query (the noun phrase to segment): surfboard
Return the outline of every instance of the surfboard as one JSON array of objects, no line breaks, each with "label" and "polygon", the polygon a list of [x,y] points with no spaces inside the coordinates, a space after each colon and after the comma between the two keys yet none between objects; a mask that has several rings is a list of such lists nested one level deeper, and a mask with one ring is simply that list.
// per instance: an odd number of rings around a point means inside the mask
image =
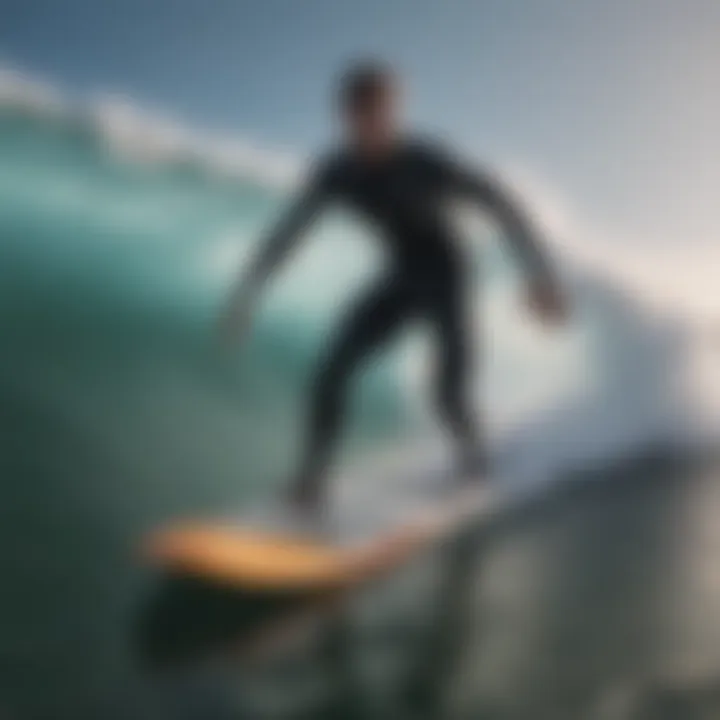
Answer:
[{"label": "surfboard", "polygon": [[149,536],[143,550],[146,560],[164,570],[258,593],[308,591],[339,591],[384,574],[464,525],[492,511],[501,498],[496,487],[480,478],[458,487],[436,473],[413,478],[410,473],[403,478],[389,474],[384,481],[378,478],[369,483],[357,478],[352,482],[341,483],[326,505],[322,532],[316,535],[292,529],[292,522],[277,522],[278,514],[256,512],[227,519],[176,521]]},{"label": "surfboard", "polygon": [[[345,500],[353,500],[345,506],[336,499],[329,512],[338,523],[345,516],[347,521],[334,532],[314,537],[287,529],[282,522],[271,523],[266,512],[232,519],[172,523],[149,536],[143,550],[145,558],[164,574],[166,579],[147,614],[146,635],[151,645],[170,656],[200,656],[220,647],[235,660],[254,663],[263,662],[320,641],[340,622],[341,626],[351,600],[427,550],[435,549],[446,540],[460,536],[463,528],[479,526],[484,515],[493,514],[501,497],[496,488],[480,481],[460,489],[450,487],[443,498],[433,497],[420,482],[413,490],[414,507],[405,493],[405,506],[374,502],[372,514],[356,505],[363,493],[349,492]],[[190,644],[179,654],[178,638]],[[398,496],[388,492],[390,501]]]},{"label": "surfboard", "polygon": [[[475,532],[535,496],[541,487],[518,482],[503,469],[490,479],[476,478],[459,483],[447,458],[434,448],[412,448],[378,458],[372,465],[336,478],[326,504],[318,534],[290,522],[278,503],[261,503],[225,517],[177,519],[149,534],[142,546],[143,558],[161,573],[158,594],[147,608],[146,637],[162,656],[201,655],[221,647],[235,659],[253,663],[292,654],[292,649],[313,644],[337,624],[343,625],[352,604],[376,583],[425,553],[457,547],[456,540],[474,545]],[[178,637],[189,646],[179,653]]]}]

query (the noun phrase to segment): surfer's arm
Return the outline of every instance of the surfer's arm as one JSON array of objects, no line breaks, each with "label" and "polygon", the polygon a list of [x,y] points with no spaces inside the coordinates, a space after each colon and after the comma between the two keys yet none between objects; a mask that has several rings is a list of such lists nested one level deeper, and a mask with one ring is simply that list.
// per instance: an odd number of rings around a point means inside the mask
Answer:
[{"label": "surfer's arm", "polygon": [[310,180],[298,194],[261,244],[261,249],[242,279],[240,285],[245,292],[255,295],[260,291],[264,284],[287,257],[315,218],[325,203],[327,196],[325,183],[319,175]]},{"label": "surfer's arm", "polygon": [[442,157],[436,161],[447,190],[456,197],[469,200],[486,212],[499,226],[505,239],[522,265],[528,281],[528,296],[530,307],[545,319],[558,320],[565,316],[567,309],[560,281],[531,221],[520,204],[498,180],[488,173],[474,171],[452,158]]},{"label": "surfer's arm", "polygon": [[328,190],[324,174],[317,172],[305,185],[263,242],[259,253],[235,285],[220,319],[220,330],[222,335],[231,339],[245,334],[251,321],[251,317],[257,298],[265,283],[294,247],[302,234],[306,230],[323,206],[328,196]]},{"label": "surfer's arm", "polygon": [[460,197],[470,200],[490,215],[500,228],[504,239],[508,242],[528,277],[532,282],[555,286],[557,282],[552,266],[532,223],[521,205],[497,179],[488,174],[467,169],[456,162],[451,162],[447,172],[451,185],[451,190]]}]

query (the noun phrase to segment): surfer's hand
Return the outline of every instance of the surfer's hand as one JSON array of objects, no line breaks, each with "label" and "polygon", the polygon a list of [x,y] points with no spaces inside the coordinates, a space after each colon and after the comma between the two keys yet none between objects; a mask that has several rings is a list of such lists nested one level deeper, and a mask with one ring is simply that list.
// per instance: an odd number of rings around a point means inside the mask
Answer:
[{"label": "surfer's hand", "polygon": [[530,283],[527,294],[527,303],[530,310],[538,319],[550,324],[561,324],[567,319],[568,311],[566,299],[557,284],[548,280],[535,280]]},{"label": "surfer's hand", "polygon": [[233,345],[241,344],[249,334],[252,324],[253,304],[247,294],[243,293],[240,296],[236,297],[229,303],[220,316],[218,324],[218,334],[222,344]]}]

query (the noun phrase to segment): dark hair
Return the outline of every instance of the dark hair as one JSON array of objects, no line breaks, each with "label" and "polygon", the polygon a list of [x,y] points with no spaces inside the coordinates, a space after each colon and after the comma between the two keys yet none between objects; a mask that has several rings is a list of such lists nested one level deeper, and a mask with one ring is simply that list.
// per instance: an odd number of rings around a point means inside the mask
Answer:
[{"label": "dark hair", "polygon": [[395,76],[391,68],[382,61],[367,61],[355,62],[342,74],[339,86],[339,101],[342,109],[352,111],[361,109],[371,103],[379,96],[390,88],[393,84]]}]

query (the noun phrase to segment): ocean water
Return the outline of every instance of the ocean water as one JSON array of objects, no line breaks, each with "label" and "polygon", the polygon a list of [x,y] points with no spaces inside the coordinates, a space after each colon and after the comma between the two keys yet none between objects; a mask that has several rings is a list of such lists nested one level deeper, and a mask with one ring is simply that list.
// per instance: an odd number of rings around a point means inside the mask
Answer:
[{"label": "ocean water", "polygon": [[[331,214],[311,235],[293,263],[270,288],[248,344],[238,351],[220,346],[213,330],[216,316],[236,272],[257,248],[256,240],[285,201],[288,189],[277,177],[282,168],[240,144],[199,143],[179,127],[156,124],[119,102],[83,107],[13,88],[0,96],[0,326],[4,346],[0,356],[2,501],[0,505],[0,572],[4,582],[0,608],[0,704],[14,717],[83,717],[138,716],[120,709],[138,675],[129,658],[129,631],[138,598],[152,579],[137,566],[135,548],[145,532],[171,517],[223,512],[281,488],[296,452],[307,383],[327,333],[347,302],[381,262],[371,237],[349,218]],[[518,275],[491,229],[468,222],[469,255],[477,260],[477,331],[483,351],[479,357],[477,398],[505,473],[539,483],[574,470],[608,466],[658,447],[691,448],[714,434],[714,397],[697,376],[698,341],[691,324],[658,310],[607,273],[562,253],[559,258],[576,306],[569,328],[552,332],[535,327],[520,310]],[[417,454],[420,448],[441,441],[424,388],[432,357],[422,332],[413,330],[358,382],[341,463],[369,469],[387,452]]]}]

